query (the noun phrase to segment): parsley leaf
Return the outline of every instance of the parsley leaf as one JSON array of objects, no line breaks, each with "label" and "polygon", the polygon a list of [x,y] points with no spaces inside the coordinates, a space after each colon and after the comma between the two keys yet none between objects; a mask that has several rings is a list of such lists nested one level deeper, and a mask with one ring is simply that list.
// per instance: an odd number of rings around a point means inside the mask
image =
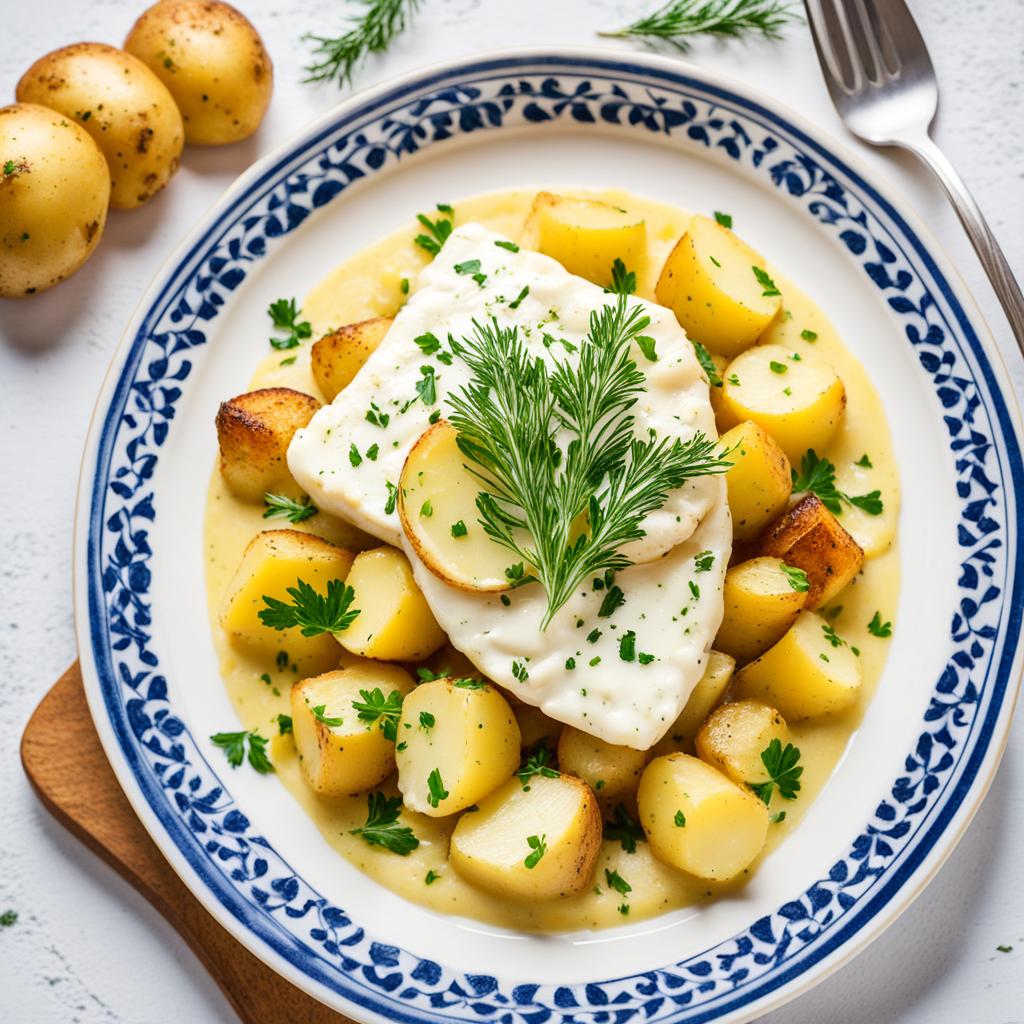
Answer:
[{"label": "parsley leaf", "polygon": [[676,827],[685,827],[686,821],[685,815],[681,809],[677,809],[674,818],[674,823]]},{"label": "parsley leaf", "polygon": [[785,575],[791,587],[796,592],[801,593],[805,593],[810,589],[810,584],[806,573],[803,569],[783,563],[780,568]]},{"label": "parsley leaf", "polygon": [[613,813],[613,821],[605,822],[603,835],[605,839],[620,842],[624,851],[631,854],[635,853],[637,841],[643,841],[645,837],[642,829],[636,821],[632,818],[624,804],[620,802],[616,806]]},{"label": "parsley leaf", "polygon": [[795,799],[801,787],[799,780],[804,770],[799,764],[800,750],[788,742],[784,749],[779,738],[774,738],[761,753],[761,760],[769,777],[768,781],[756,784],[748,783],[749,788],[768,806],[776,786],[782,799],[791,800]]},{"label": "parsley leaf", "polygon": [[430,331],[413,339],[416,344],[424,355],[430,355],[437,352],[442,348],[441,343],[437,337]]},{"label": "parsley leaf", "polygon": [[211,735],[210,738],[213,743],[224,750],[229,764],[234,768],[240,766],[246,753],[246,746],[248,743],[248,762],[258,772],[262,774],[273,772],[273,767],[266,754],[267,739],[261,736],[256,731],[243,731],[234,732],[223,732]]},{"label": "parsley leaf", "polygon": [[855,461],[855,465],[866,468],[873,468],[873,465],[867,453],[864,453],[859,460]]},{"label": "parsley leaf", "polygon": [[722,226],[731,229],[733,225],[733,218],[731,214],[727,214],[716,210],[714,213],[714,218],[717,223]]},{"label": "parsley leaf", "polygon": [[352,702],[352,706],[356,710],[359,720],[369,724],[377,723],[385,738],[393,742],[397,740],[397,728],[404,696],[398,691],[392,691],[385,697],[381,688],[376,687],[372,690],[359,689],[361,700]]},{"label": "parsley leaf", "polygon": [[626,295],[634,293],[637,286],[636,273],[627,270],[626,266],[620,258],[616,258],[613,263],[611,273],[611,286],[608,291],[619,294]]},{"label": "parsley leaf", "polygon": [[632,886],[619,874],[617,870],[605,868],[605,874],[606,882],[609,887],[624,896],[628,895],[632,890]]},{"label": "parsley leaf", "polygon": [[619,655],[621,660],[628,662],[634,661],[636,656],[636,633],[632,630],[628,630],[619,638]]},{"label": "parsley leaf", "polygon": [[362,827],[351,830],[351,834],[360,836],[370,845],[379,845],[401,856],[406,856],[421,844],[410,827],[397,825],[402,805],[402,797],[388,797],[379,792],[370,792],[368,796],[368,813],[366,822]]},{"label": "parsley leaf", "polygon": [[275,717],[278,724],[279,735],[285,735],[293,733],[293,721],[291,716],[283,714],[279,714]]},{"label": "parsley leaf", "polygon": [[427,783],[428,787],[428,802],[430,806],[436,809],[441,801],[448,798],[449,793],[445,788],[438,768],[434,768],[428,777]]},{"label": "parsley leaf", "polygon": [[691,339],[691,343],[698,361],[708,378],[710,386],[722,388],[723,381],[714,362],[713,358],[707,348],[701,343]]},{"label": "parsley leaf", "polygon": [[536,745],[524,761],[516,774],[524,791],[528,791],[530,788],[529,781],[538,775],[550,778],[559,777],[560,772],[550,766],[551,753],[548,749],[546,739],[542,738]]},{"label": "parsley leaf", "polygon": [[293,599],[291,604],[263,594],[266,607],[258,612],[260,622],[267,627],[277,630],[299,627],[303,636],[310,637],[326,633],[338,633],[346,630],[360,613],[358,609],[348,610],[355,596],[352,588],[335,579],[328,581],[326,598],[316,592],[312,586],[299,579],[295,587],[287,588],[287,593]]},{"label": "parsley leaf", "polygon": [[859,496],[851,496],[839,490],[835,483],[835,465],[827,459],[819,457],[813,449],[809,449],[801,459],[800,472],[792,469],[793,492],[808,492],[816,494],[828,510],[837,515],[841,514],[843,502],[860,508],[872,515],[879,515],[883,510],[883,503],[878,490]]},{"label": "parsley leaf", "polygon": [[268,492],[264,494],[265,509],[263,513],[263,518],[283,518],[292,523],[298,523],[317,514],[319,510],[306,495],[301,500],[294,500],[285,496]]},{"label": "parsley leaf", "polygon": [[658,357],[656,351],[656,343],[655,339],[649,336],[639,335],[636,340],[638,346],[647,360],[651,362],[657,361]]},{"label": "parsley leaf", "polygon": [[524,860],[524,866],[529,869],[535,868],[546,852],[547,848],[546,839],[546,833],[540,836],[532,835],[527,838],[527,844],[531,851]]},{"label": "parsley leaf", "polygon": [[503,240],[497,240],[493,243],[498,247],[513,253],[516,253],[520,251],[520,247],[514,242]]},{"label": "parsley leaf", "polygon": [[598,612],[598,617],[610,617],[618,607],[622,606],[625,602],[625,595],[621,588],[617,585],[613,585],[606,592]]},{"label": "parsley leaf", "polygon": [[694,556],[695,572],[702,572],[710,571],[714,564],[715,558],[714,553],[709,550],[705,550]]},{"label": "parsley leaf", "polygon": [[772,278],[763,268],[756,266],[752,266],[753,273],[757,281],[762,287],[762,297],[772,297],[782,295]]},{"label": "parsley leaf", "polygon": [[330,728],[340,727],[343,723],[343,717],[329,716],[326,711],[326,704],[318,704],[311,709],[315,720],[320,723]]},{"label": "parsley leaf", "polygon": [[270,346],[277,350],[288,350],[299,346],[302,339],[310,338],[312,331],[312,327],[309,321],[299,321],[300,311],[297,306],[295,298],[287,299],[281,298],[270,304],[267,311],[274,327],[279,330],[288,332],[282,337],[270,337]]},{"label": "parsley leaf", "polygon": [[423,214],[417,214],[417,220],[425,228],[427,233],[417,235],[414,240],[416,245],[423,249],[431,255],[436,256],[453,230],[454,210],[446,204],[438,204],[437,209],[441,216],[433,221]]},{"label": "parsley leaf", "polygon": [[889,638],[892,634],[892,625],[890,621],[883,622],[881,618],[880,614],[877,610],[873,616],[867,627],[870,633],[874,636],[880,638]]}]

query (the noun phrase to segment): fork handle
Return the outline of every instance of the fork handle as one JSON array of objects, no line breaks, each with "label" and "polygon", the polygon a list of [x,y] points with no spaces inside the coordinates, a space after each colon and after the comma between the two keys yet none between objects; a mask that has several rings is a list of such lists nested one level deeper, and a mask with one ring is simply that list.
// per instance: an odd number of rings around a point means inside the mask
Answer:
[{"label": "fork handle", "polygon": [[916,154],[933,172],[942,184],[964,227],[999,299],[1021,352],[1024,356],[1024,297],[1002,250],[972,195],[951,162],[928,134],[897,140],[898,144]]}]

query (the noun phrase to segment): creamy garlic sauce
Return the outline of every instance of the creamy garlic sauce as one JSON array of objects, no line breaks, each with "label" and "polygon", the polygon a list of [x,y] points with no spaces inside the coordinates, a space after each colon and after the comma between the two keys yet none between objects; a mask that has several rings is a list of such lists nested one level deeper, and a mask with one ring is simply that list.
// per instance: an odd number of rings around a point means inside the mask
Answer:
[{"label": "creamy garlic sauce", "polygon": [[[440,912],[453,913],[517,930],[556,931],[617,926],[714,898],[741,886],[742,880],[723,886],[692,878],[654,859],[644,841],[630,855],[616,842],[604,842],[592,889],[566,900],[526,903],[491,895],[466,884],[447,863],[448,840],[456,819],[433,819],[407,811],[402,814],[422,843],[408,858],[369,845],[349,832],[366,821],[366,796],[329,800],[317,797],[305,783],[291,737],[277,737],[276,715],[289,713],[288,688],[302,673],[302,665],[282,668],[229,644],[217,621],[220,602],[250,539],[259,531],[278,526],[307,530],[356,550],[380,543],[356,528],[324,512],[296,526],[262,518],[262,507],[241,503],[228,492],[215,467],[208,492],[205,535],[209,616],[225,684],[243,726],[273,737],[271,756],[281,782],[314,820],[327,842],[367,875],[405,898]],[[890,641],[873,637],[866,627],[876,610],[885,621],[894,619],[899,587],[899,558],[893,542],[899,507],[898,477],[883,408],[864,368],[844,345],[820,309],[773,265],[767,267],[783,294],[783,312],[762,338],[820,358],[833,365],[844,381],[849,401],[842,425],[824,455],[836,463],[838,487],[856,494],[879,488],[886,506],[881,517],[869,517],[855,509],[844,509],[841,520],[870,555],[862,573],[831,605],[843,609],[833,621],[838,632],[860,650],[863,683],[857,704],[845,713],[789,726],[805,768],[797,801],[774,800],[771,811],[786,810],[786,820],[772,826],[763,857],[789,836],[838,763],[876,688]],[[314,338],[329,328],[375,316],[395,315],[405,298],[399,284],[404,277],[414,281],[429,260],[412,242],[415,232],[411,217],[409,227],[375,244],[329,273],[302,302],[303,315],[312,322]],[[661,262],[688,224],[689,213],[618,190],[573,190],[567,192],[590,195],[641,214],[647,221],[649,259],[638,271],[638,294],[650,299]],[[456,224],[475,222],[525,246],[531,241],[523,226],[536,190],[521,190],[463,200],[456,205]],[[312,378],[308,344],[292,353],[267,355],[247,387],[284,386],[322,397]],[[632,886],[628,919],[618,912],[623,898],[604,884],[604,868],[616,869]],[[814,343],[800,339],[803,329],[818,333]],[[873,468],[853,465],[866,452]],[[425,880],[429,870],[441,876],[429,886]],[[297,354],[296,362],[281,366],[283,357]],[[339,664],[349,658],[339,647]],[[621,663],[621,673],[634,669]]]},{"label": "creamy garlic sauce", "polygon": [[[401,528],[392,493],[411,447],[429,426],[431,414],[446,412],[446,397],[470,382],[469,369],[461,359],[438,360],[450,352],[446,338],[472,336],[474,325],[496,317],[503,326],[516,326],[529,353],[553,366],[557,360],[574,361],[593,311],[616,301],[596,285],[569,274],[551,258],[523,249],[513,254],[497,244],[503,237],[473,223],[455,230],[434,262],[422,271],[413,295],[356,378],[302,430],[297,432],[288,453],[291,473],[317,506],[406,551],[419,586],[450,641],[489,678],[552,717],[614,743],[648,750],[674,722],[704,671],[708,650],[722,619],[722,585],[731,549],[731,528],[723,478],[708,476],[688,481],[641,524],[647,536],[626,546],[626,554],[637,564],[617,574],[626,602],[609,617],[598,616],[604,595],[586,583],[541,630],[548,599],[540,585],[528,586],[505,596],[457,589],[425,566]],[[651,318],[643,333],[655,341],[656,360],[648,360],[636,345],[631,355],[647,379],[635,409],[634,436],[688,440],[699,432],[714,438],[716,430],[706,382],[691,346],[671,311],[642,300],[632,300]],[[619,653],[620,637],[635,633],[636,659],[627,669]],[[436,400],[424,401],[416,390],[425,369],[434,377]],[[427,356],[414,340],[429,334],[444,345],[439,353]],[[348,456],[352,445],[361,453],[377,444],[380,454],[353,467]],[[470,532],[482,529],[477,521],[467,521]],[[568,437],[557,437],[564,451]]]}]

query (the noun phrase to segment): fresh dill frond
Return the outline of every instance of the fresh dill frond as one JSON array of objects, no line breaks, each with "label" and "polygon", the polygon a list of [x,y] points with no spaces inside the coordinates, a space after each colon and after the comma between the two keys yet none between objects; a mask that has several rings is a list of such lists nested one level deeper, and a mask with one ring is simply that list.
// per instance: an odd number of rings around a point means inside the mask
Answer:
[{"label": "fresh dill frond", "polygon": [[263,513],[263,518],[283,518],[292,523],[298,523],[317,514],[319,510],[311,501],[308,496],[303,496],[299,501],[282,495],[267,492],[264,496],[265,509]]},{"label": "fresh dill frond", "polygon": [[351,82],[354,71],[370,53],[383,53],[406,27],[409,19],[419,6],[420,0],[360,0],[361,11],[342,34],[334,37],[308,33],[303,38],[312,44],[313,62],[305,68],[307,82],[334,82],[340,86]]},{"label": "fresh dill frond", "polygon": [[665,42],[681,52],[689,50],[693,36],[704,35],[735,38],[750,34],[772,39],[780,39],[785,26],[802,20],[792,4],[786,0],[669,0],[653,12],[618,30],[599,32],[601,36],[617,38],[638,38],[649,44]]},{"label": "fresh dill frond", "polygon": [[[516,566],[526,566],[515,585],[540,582],[549,598],[542,630],[584,581],[632,564],[618,549],[645,534],[639,524],[689,478],[724,472],[730,464],[702,432],[683,443],[679,438],[635,437],[633,409],[643,392],[646,378],[629,352],[651,321],[641,308],[619,295],[616,302],[591,313],[589,334],[581,342],[575,363],[555,359],[550,370],[543,359],[530,355],[516,328],[474,322],[474,335],[449,343],[471,372],[471,382],[447,397],[459,447],[484,489],[476,498],[481,525],[490,538],[513,553]],[[571,437],[564,451],[551,439],[562,430]],[[588,530],[577,534],[575,522],[585,512]]]}]

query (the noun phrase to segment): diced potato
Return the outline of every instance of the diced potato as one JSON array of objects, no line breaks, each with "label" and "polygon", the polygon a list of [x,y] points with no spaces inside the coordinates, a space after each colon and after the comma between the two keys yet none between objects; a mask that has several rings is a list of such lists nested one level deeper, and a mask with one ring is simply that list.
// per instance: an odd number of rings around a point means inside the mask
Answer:
[{"label": "diced potato", "polygon": [[697,735],[696,748],[699,757],[741,785],[767,782],[770,777],[760,756],[776,738],[785,747],[790,738],[786,723],[777,710],[757,701],[746,700],[720,705],[707,719]]},{"label": "diced potato", "polygon": [[734,566],[727,571],[724,587],[724,617],[714,645],[743,664],[757,657],[777,642],[790,627],[804,606],[808,591],[798,591],[782,567],[786,564],[779,558],[758,557]]},{"label": "diced potato", "polygon": [[[717,418],[722,409],[722,401],[724,381],[729,360],[724,356],[712,353],[711,357],[722,384],[710,386],[709,390],[710,402],[717,420]],[[720,433],[724,433],[724,431],[720,429]]]},{"label": "diced potato", "polygon": [[756,423],[745,421],[734,427],[721,437],[721,447],[730,453],[727,457],[733,464],[725,475],[734,536],[739,540],[751,540],[759,535],[764,526],[782,512],[790,497],[792,485],[791,466],[785,454],[775,441]]},{"label": "diced potato", "polygon": [[738,875],[754,861],[764,847],[769,825],[768,808],[749,791],[699,759],[681,752],[654,759],[646,768],[638,791],[639,819],[656,857],[680,869],[702,878],[725,881]]},{"label": "diced potato", "polygon": [[479,481],[465,466],[466,459],[457,446],[458,430],[445,420],[439,420],[423,433],[408,454],[400,478],[398,490],[398,508],[403,529],[423,563],[439,578],[453,586],[470,591],[503,591],[511,586],[505,571],[516,559],[512,552],[490,539],[480,525],[476,499],[481,489]]},{"label": "diced potato", "polygon": [[521,746],[519,729],[509,704],[492,685],[481,684],[466,688],[446,679],[421,684],[405,701],[399,726],[397,751],[398,785],[407,807],[433,817],[443,817],[457,812],[475,803],[509,779],[519,767]]},{"label": "diced potato", "polygon": [[775,707],[789,720],[797,720],[845,710],[857,699],[861,683],[860,661],[844,640],[836,635],[825,619],[813,612],[803,611],[783,638],[763,655],[736,673],[732,692],[737,698],[757,700]]},{"label": "diced potato", "polygon": [[713,649],[709,654],[705,673],[692,692],[684,708],[673,725],[653,749],[654,756],[660,756],[680,750],[692,751],[695,737],[702,723],[721,699],[731,681],[735,667],[735,658]]},{"label": "diced potato", "polygon": [[568,271],[602,286],[611,284],[613,262],[620,258],[627,270],[637,271],[646,256],[646,226],[643,219],[623,209],[601,201],[541,192],[535,198],[530,216],[530,223],[537,231],[539,251],[555,259]]},{"label": "diced potato", "polygon": [[782,559],[785,563],[802,569],[807,575],[809,586],[804,607],[811,610],[824,605],[849,584],[864,565],[864,553],[847,531],[816,495],[808,494],[767,531],[760,543],[761,554]]},{"label": "diced potato", "polygon": [[665,262],[655,289],[656,301],[672,310],[690,338],[703,343],[710,351],[732,358],[752,345],[779,311],[781,302],[779,295],[765,295],[766,288],[755,277],[754,268],[764,269],[764,259],[727,228],[706,217],[695,216]]},{"label": "diced potato", "polygon": [[369,704],[367,697],[377,690],[386,702],[394,692],[404,698],[414,689],[414,682],[407,672],[398,666],[368,661],[293,683],[291,694],[291,712],[294,738],[304,775],[313,790],[323,796],[341,796],[359,793],[380,785],[395,769],[395,742],[384,734],[381,718],[370,721],[363,720],[354,703]]},{"label": "diced potato", "polygon": [[620,802],[630,807],[634,804],[637,787],[648,757],[647,752],[608,743],[573,727],[565,727],[562,732],[558,745],[558,764],[561,771],[578,777],[589,784],[594,791],[602,808],[607,814]]},{"label": "diced potato", "polygon": [[591,886],[595,864],[601,847],[602,820],[593,791],[581,780],[565,774],[554,778],[535,776],[525,791],[517,778],[510,780],[480,803],[479,811],[461,816],[451,837],[450,862],[462,877],[473,884],[505,897],[512,896],[534,901],[573,896]]},{"label": "diced potato", "polygon": [[785,453],[791,463],[797,463],[808,448],[823,449],[832,438],[845,410],[846,396],[843,382],[830,365],[812,356],[802,355],[778,345],[763,345],[748,350],[730,363],[723,390],[723,420],[730,425],[749,420],[763,428]]},{"label": "diced potato", "polygon": [[344,326],[322,337],[313,344],[311,351],[311,364],[313,375],[327,402],[331,402],[350,383],[367,360],[380,344],[393,322],[392,317],[377,317]]},{"label": "diced potato", "polygon": [[231,639],[245,647],[272,655],[286,650],[289,660],[311,674],[336,666],[341,652],[333,636],[327,634],[305,638],[297,627],[279,631],[263,625],[258,613],[266,608],[264,596],[287,602],[292,601],[286,590],[295,587],[300,579],[322,594],[326,594],[328,581],[346,580],[353,562],[353,554],[310,533],[287,529],[265,531],[256,535],[246,548],[241,564],[226,592],[220,609],[220,624]]},{"label": "diced potato", "polygon": [[557,751],[563,727],[562,723],[548,717],[538,708],[531,705],[519,704],[512,707],[520,729],[522,747],[527,750],[533,749],[543,742],[548,750],[553,754]]},{"label": "diced potato", "polygon": [[447,639],[416,584],[408,560],[402,552],[390,547],[380,547],[357,554],[346,582],[356,591],[352,608],[359,608],[359,615],[339,639],[345,648],[355,654],[382,660],[415,661],[425,658],[438,649]]},{"label": "diced potato", "polygon": [[221,404],[215,421],[220,449],[220,470],[231,492],[243,500],[262,503],[267,492],[298,498],[303,493],[290,474],[287,463],[287,450],[295,431],[307,425],[321,404],[317,399],[292,389],[279,387],[263,389],[244,394]]}]

